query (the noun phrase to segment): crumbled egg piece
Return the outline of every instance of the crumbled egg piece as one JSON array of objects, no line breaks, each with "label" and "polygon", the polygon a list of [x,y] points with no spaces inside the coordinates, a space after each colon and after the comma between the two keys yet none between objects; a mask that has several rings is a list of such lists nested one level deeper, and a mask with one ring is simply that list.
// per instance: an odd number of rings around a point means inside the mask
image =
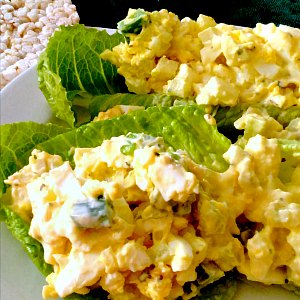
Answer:
[{"label": "crumbled egg piece", "polygon": [[[180,97],[195,97],[197,104],[233,106],[239,103],[270,103],[282,108],[286,108],[295,105],[300,105],[300,65],[299,61],[300,35],[300,29],[271,24],[264,24],[258,23],[255,28],[243,28],[221,23],[217,24],[213,18],[200,14],[196,21],[189,18],[179,19],[177,15],[163,9],[147,14],[151,22],[143,27],[141,32],[137,34],[128,34],[129,41],[119,44],[111,50],[104,51],[101,55],[103,59],[108,60],[117,66],[119,73],[124,77],[129,91],[137,94],[156,93],[163,93]],[[128,13],[133,13],[133,9]]]},{"label": "crumbled egg piece", "polygon": [[98,121],[110,119],[114,117],[120,116],[124,114],[127,114],[132,111],[145,109],[141,106],[125,105],[116,105],[111,108],[110,108],[105,111],[100,111],[96,117],[94,117],[93,121]]},{"label": "crumbled egg piece", "polygon": [[[10,177],[6,182],[12,186],[12,190],[19,188],[18,193],[13,193],[13,207],[17,211],[22,209],[17,205],[25,194],[31,213],[24,210],[31,220],[29,234],[43,244],[45,261],[54,267],[43,290],[43,298],[64,297],[73,293],[86,294],[91,290],[100,287],[107,291],[112,299],[175,299],[181,296],[187,299],[197,295],[197,268],[200,264],[208,275],[207,283],[223,276],[225,272],[236,268],[249,279],[269,284],[283,284],[287,280],[300,286],[299,248],[300,230],[300,196],[299,179],[300,161],[295,157],[295,170],[286,183],[280,180],[281,152],[276,136],[293,134],[293,127],[279,128],[274,120],[250,108],[238,123],[241,129],[259,117],[264,126],[248,134],[250,139],[231,146],[224,155],[230,167],[222,174],[192,162],[185,152],[168,149],[161,138],[131,133],[125,136],[114,137],[95,148],[76,148],[74,156],[75,168],[57,156],[34,150],[27,166]],[[183,287],[186,282],[191,282],[191,292],[187,294]],[[268,137],[262,136],[263,128],[269,128]],[[40,170],[33,176],[32,169]]]},{"label": "crumbled egg piece", "polygon": [[12,209],[28,222],[31,219],[32,215],[31,209],[32,211],[31,203],[29,199],[27,190],[26,185],[43,174],[63,164],[63,161],[61,157],[57,155],[50,155],[45,152],[40,152],[34,149],[29,159],[29,163],[28,165],[12,175],[7,178],[6,183],[12,186],[11,194],[14,199],[18,199],[12,203]]}]

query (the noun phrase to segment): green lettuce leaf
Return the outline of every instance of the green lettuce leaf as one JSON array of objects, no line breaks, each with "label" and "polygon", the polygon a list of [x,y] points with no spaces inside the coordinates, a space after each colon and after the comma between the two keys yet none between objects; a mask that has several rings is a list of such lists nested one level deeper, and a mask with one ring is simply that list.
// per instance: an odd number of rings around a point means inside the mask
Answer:
[{"label": "green lettuce leaf", "polygon": [[44,253],[42,245],[28,234],[29,228],[30,225],[24,221],[24,220],[11,210],[7,207],[3,206],[0,212],[0,220],[5,223],[7,227],[15,238],[19,241],[26,252],[42,274],[46,276],[52,272],[52,266],[45,263],[44,258]]},{"label": "green lettuce leaf", "polygon": [[184,106],[162,107],[155,106],[144,110],[134,111],[128,114],[108,120],[97,122],[93,122],[61,135],[59,135],[37,146],[41,150],[61,155],[65,159],[70,159],[70,149],[77,147],[95,147],[102,143],[103,140],[131,132],[137,133],[142,132],[151,135],[163,137],[166,143],[175,149],[180,149],[185,150],[196,163],[202,164],[210,168],[221,172],[227,169],[228,165],[223,156],[229,147],[231,143],[228,139],[218,132],[217,127],[212,125],[208,124],[204,118],[205,111],[202,107],[195,105],[188,105]]},{"label": "green lettuce leaf", "polygon": [[50,138],[67,131],[67,128],[53,124],[40,124],[32,122],[19,122],[17,123],[0,125],[0,151],[1,155],[0,166],[0,198],[5,191],[6,187],[3,181],[9,176],[28,163],[28,158],[32,150],[39,144],[49,139]]},{"label": "green lettuce leaf", "polygon": [[279,144],[281,148],[282,154],[283,157],[286,158],[290,156],[296,157],[300,159],[300,140],[279,139],[278,139]]},{"label": "green lettuce leaf", "polygon": [[95,28],[89,28],[81,24],[77,24],[72,26],[60,26],[59,28],[49,40],[47,47],[39,59],[38,64],[38,76],[39,86],[55,115],[72,126],[77,122],[74,112],[76,110],[73,106],[75,99],[81,105],[88,106],[88,99],[95,95],[106,94],[110,94],[128,91],[123,78],[117,72],[117,68],[109,62],[101,59],[100,54],[106,49],[111,49],[124,40],[124,36],[117,32],[110,36],[105,30],[99,30]]},{"label": "green lettuce leaf", "polygon": [[96,96],[91,100],[89,108],[90,113],[92,118],[98,115],[99,112],[103,112],[117,105],[122,105],[141,106],[147,108],[153,106],[164,106],[169,107],[175,105],[179,105],[196,104],[193,100],[188,98],[184,99],[174,96],[168,96],[164,94],[149,94],[141,95],[126,93],[118,93],[111,95],[108,94]]},{"label": "green lettuce leaf", "polygon": [[[96,96],[91,100],[89,110],[92,119],[100,112],[106,111],[116,105],[128,105],[148,107],[155,106],[167,106],[167,107],[179,105],[191,105],[196,103],[193,97],[189,98],[182,98],[174,96],[169,96],[162,94],[153,94],[139,95],[127,93],[118,93],[111,95],[102,95]],[[250,105],[248,104],[240,104],[233,107],[217,107],[213,108],[212,114],[216,119],[218,130],[233,142],[235,142],[239,136],[243,134],[243,130],[239,130],[235,128],[234,123],[237,120],[246,112]],[[290,121],[300,116],[300,106],[292,106],[284,110],[274,105],[266,105],[256,104],[251,107],[257,107],[265,111],[272,117],[285,127],[290,123]],[[204,109],[207,105],[199,105]]]},{"label": "green lettuce leaf", "polygon": [[[219,131],[225,135],[233,140],[235,140],[242,131],[238,130],[234,127],[234,122],[242,116],[245,111],[249,108],[250,104],[240,104],[233,107],[219,107],[216,109],[214,117],[215,117]],[[290,121],[300,116],[300,106],[292,106],[286,109],[282,109],[274,105],[267,105],[255,104],[251,107],[257,107],[266,110],[269,115],[275,119],[281,124],[285,127],[290,123]]]}]

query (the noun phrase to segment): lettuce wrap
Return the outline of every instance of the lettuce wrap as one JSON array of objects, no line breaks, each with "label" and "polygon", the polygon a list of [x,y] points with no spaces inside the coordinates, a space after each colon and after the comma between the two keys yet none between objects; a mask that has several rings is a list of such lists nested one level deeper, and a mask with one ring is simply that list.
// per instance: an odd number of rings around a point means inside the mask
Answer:
[{"label": "lettuce wrap", "polygon": [[[9,168],[1,167],[3,175],[2,184],[4,179],[27,164],[28,157],[34,148],[61,155],[65,159],[72,160],[72,148],[83,147],[95,147],[101,144],[103,140],[131,132],[137,133],[141,132],[156,136],[161,136],[172,149],[184,149],[195,161],[215,170],[223,171],[228,167],[222,155],[231,144],[230,140],[218,132],[217,127],[207,123],[204,118],[205,111],[197,105],[190,106],[178,106],[169,108],[153,107],[108,120],[93,122],[72,130],[50,125],[39,124],[31,122],[22,122],[15,124],[7,124],[0,127],[2,132],[1,147],[9,148],[9,153],[17,155],[21,143],[27,146],[25,152],[15,160],[9,161]],[[7,199],[8,195],[3,196],[1,208],[1,221],[5,222],[8,228],[16,239],[21,243],[24,249],[43,275],[48,275],[51,271],[51,266],[44,263],[42,246],[28,234],[29,224],[11,210]],[[222,299],[231,299],[236,289],[235,281],[231,276],[230,279],[215,282],[217,291],[222,291]],[[85,296],[74,294],[65,299],[101,299],[108,294],[104,291],[93,291]],[[10,144],[9,132],[22,127],[22,131],[16,131],[19,136],[18,143]],[[203,291],[203,295],[213,293],[211,288]],[[46,136],[45,128],[49,130]],[[51,132],[48,127],[53,127]]]}]

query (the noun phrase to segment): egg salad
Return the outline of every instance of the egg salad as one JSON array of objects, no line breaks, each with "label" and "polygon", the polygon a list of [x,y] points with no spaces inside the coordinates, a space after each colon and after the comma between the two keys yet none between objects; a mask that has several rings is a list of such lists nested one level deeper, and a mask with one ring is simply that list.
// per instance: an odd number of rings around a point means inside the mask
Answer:
[{"label": "egg salad", "polygon": [[[262,110],[249,109],[236,123],[237,128],[245,129],[245,136],[230,147],[223,156],[230,165],[225,172],[218,172],[195,162],[182,150],[175,151],[168,147],[162,138],[139,133],[131,133],[104,140],[100,146],[93,148],[74,148],[73,161],[65,161],[59,156],[35,149],[29,158],[29,164],[10,176],[5,182],[11,187],[12,209],[30,223],[29,235],[40,242],[44,249],[44,260],[53,267],[53,272],[46,278],[47,284],[43,289],[43,298],[65,297],[73,293],[84,295],[100,287],[109,293],[109,299],[191,299],[201,292],[200,288],[224,276],[226,272],[235,269],[249,279],[267,284],[283,284],[288,282],[300,287],[300,157],[286,155],[280,143],[283,139],[300,139],[299,130],[300,119],[295,119],[286,129]],[[261,126],[248,126],[254,122]],[[205,276],[199,276],[200,270]]]},{"label": "egg salad", "polygon": [[241,103],[260,103],[276,105],[281,108],[285,108],[295,105],[300,105],[300,29],[282,25],[258,23],[255,28],[238,27],[222,23],[217,24],[213,18],[200,14],[196,21],[187,17],[180,20],[177,15],[164,9],[159,11],[147,12],[141,9],[129,9],[127,17],[122,21],[118,23],[118,27],[128,39],[109,50],[105,50],[101,55],[101,59],[108,60],[116,66],[119,72],[124,78],[129,91],[137,94],[160,93],[182,97],[194,97],[196,103],[209,105],[232,106]]}]

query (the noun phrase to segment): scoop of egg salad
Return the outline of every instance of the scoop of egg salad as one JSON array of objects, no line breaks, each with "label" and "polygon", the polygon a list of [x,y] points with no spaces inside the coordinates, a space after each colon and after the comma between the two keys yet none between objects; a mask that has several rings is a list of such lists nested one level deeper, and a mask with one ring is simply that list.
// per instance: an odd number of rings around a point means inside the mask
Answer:
[{"label": "scoop of egg salad", "polygon": [[290,27],[282,25],[276,27],[273,23],[267,24],[257,24],[255,28],[243,28],[221,23],[217,24],[213,18],[200,14],[196,21],[189,18],[179,19],[177,15],[164,9],[159,11],[147,12],[141,9],[129,9],[127,17],[122,21],[118,23],[118,28],[127,36],[127,41],[119,44],[111,50],[106,50],[100,56],[117,66],[119,74],[124,76],[129,91],[137,94],[160,93],[182,97],[194,97],[198,104],[233,106],[240,103],[257,103],[270,104],[285,108],[295,105],[300,105],[300,29]]},{"label": "scoop of egg salad", "polygon": [[[75,148],[74,153],[74,162],[64,161],[59,155],[52,155],[40,150],[33,150],[27,165],[6,180],[11,187],[14,211],[30,222],[29,234],[43,245],[45,261],[53,266],[53,272],[46,278],[47,284],[43,289],[43,298],[65,297],[73,293],[86,294],[100,287],[109,293],[110,299],[189,299],[199,294],[199,288],[224,276],[225,272],[235,269],[249,279],[267,284],[282,284],[289,282],[300,287],[300,159],[296,156],[288,158],[279,142],[284,139],[299,139],[299,119],[284,129],[272,118],[260,110],[249,109],[245,115],[237,121],[236,127],[245,129],[245,136],[237,144],[232,144],[224,156],[230,166],[225,172],[219,173],[192,161],[183,150],[174,151],[166,146],[162,138],[139,133],[131,133],[106,140],[97,148]],[[255,130],[249,130],[248,125],[254,122],[260,123]],[[198,276],[199,267],[207,275],[202,278]],[[184,288],[187,283],[191,285],[188,291]]]}]

